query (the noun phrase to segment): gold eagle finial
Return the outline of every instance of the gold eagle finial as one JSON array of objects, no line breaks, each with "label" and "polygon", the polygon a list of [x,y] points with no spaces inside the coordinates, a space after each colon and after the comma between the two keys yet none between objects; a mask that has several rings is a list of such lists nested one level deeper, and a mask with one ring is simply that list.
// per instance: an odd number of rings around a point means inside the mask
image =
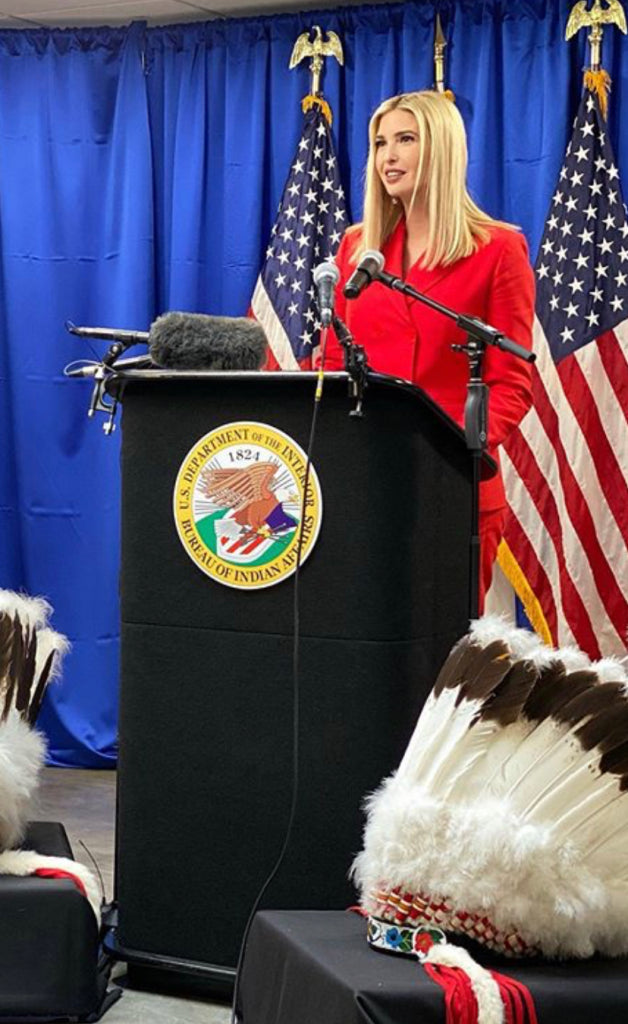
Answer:
[{"label": "gold eagle finial", "polygon": [[310,40],[310,30],[301,34],[297,39],[294,45],[289,64],[289,68],[293,70],[304,58],[311,57],[310,70],[312,74],[312,80],[310,92],[312,96],[318,96],[320,92],[320,77],[325,57],[334,56],[342,66],[344,62],[342,46],[340,39],[336,33],[332,31],[326,33],[327,39],[323,41],[323,34],[319,26],[313,26],[314,40]]},{"label": "gold eagle finial", "polygon": [[587,10],[587,0],[579,0],[572,9],[566,26],[565,39],[568,40],[582,28],[591,28],[589,39],[591,46],[591,70],[598,71],[600,66],[600,54],[603,26],[607,24],[615,24],[626,35],[627,29],[625,13],[619,0],[605,0],[606,6],[602,6],[601,0],[595,0],[591,9]]}]

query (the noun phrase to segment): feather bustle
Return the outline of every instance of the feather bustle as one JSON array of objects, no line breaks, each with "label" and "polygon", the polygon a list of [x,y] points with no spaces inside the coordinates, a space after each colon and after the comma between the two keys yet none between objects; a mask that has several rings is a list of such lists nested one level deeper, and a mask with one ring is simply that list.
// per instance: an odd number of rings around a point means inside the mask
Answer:
[{"label": "feather bustle", "polygon": [[588,956],[595,950],[628,953],[628,681],[624,667],[611,661],[595,664],[575,649],[550,650],[516,629],[500,632],[497,624],[480,620],[450,656],[414,732],[421,742],[370,802],[364,850],[356,862],[356,874],[363,888],[381,883],[407,891],[441,895],[463,911],[485,913],[500,927],[516,926],[526,941],[538,945],[548,954]]}]

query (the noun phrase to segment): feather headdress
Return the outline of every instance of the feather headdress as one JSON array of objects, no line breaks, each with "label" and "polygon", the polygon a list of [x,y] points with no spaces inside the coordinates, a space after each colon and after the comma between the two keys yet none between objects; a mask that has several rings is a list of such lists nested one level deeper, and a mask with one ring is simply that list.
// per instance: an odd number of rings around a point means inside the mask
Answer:
[{"label": "feather headdress", "polygon": [[26,597],[7,590],[0,590],[0,851],[13,846],[21,839],[27,820],[31,802],[45,758],[45,743],[43,737],[33,728],[48,682],[58,674],[62,657],[70,647],[67,639],[50,628],[48,624],[51,608],[44,599]]},{"label": "feather headdress", "polygon": [[553,957],[587,957],[596,951],[618,956],[628,952],[628,676],[622,663],[611,658],[595,663],[573,648],[552,650],[527,631],[510,628],[497,616],[474,621],[470,631],[452,650],[424,707],[399,769],[368,799],[364,848],[351,868],[361,893],[361,905],[373,917],[375,933],[387,926],[438,926],[451,935],[464,934],[508,955],[542,954]]},{"label": "feather headdress", "polygon": [[62,660],[70,646],[68,640],[48,626],[52,609],[44,599],[29,597],[0,589],[0,874],[20,876],[31,875],[71,878],[89,902],[98,921],[100,921],[100,894],[96,879],[88,868],[68,858],[47,857],[33,851],[14,848],[23,837],[46,752],[44,738],[34,727],[48,683],[59,675]]}]

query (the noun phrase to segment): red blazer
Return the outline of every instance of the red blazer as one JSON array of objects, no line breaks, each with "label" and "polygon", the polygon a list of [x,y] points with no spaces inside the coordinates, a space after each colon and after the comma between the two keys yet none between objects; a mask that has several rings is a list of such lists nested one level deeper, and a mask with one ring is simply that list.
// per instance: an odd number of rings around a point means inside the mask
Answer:
[{"label": "red blazer", "polygon": [[[335,260],[341,273],[336,295],[336,312],[347,325],[357,343],[364,346],[371,369],[408,380],[425,390],[459,425],[463,424],[469,361],[463,353],[452,352],[451,344],[464,342],[466,336],[453,322],[421,303],[394,292],[377,282],[369,287],[354,301],[344,299],[342,288],[356,266],[348,261],[360,236],[353,230],[344,235]],[[475,253],[446,267],[424,270],[415,264],[407,274],[406,281],[428,296],[460,312],[479,317],[525,347],[531,349],[535,290],[526,241],[520,233],[498,227],[491,229],[491,240]],[[484,378],[489,387],[489,454],[498,459],[496,450],[522,418],[531,404],[530,365],[489,345],[485,357]],[[402,277],[406,222],[402,219],[383,248],[386,271]],[[498,509],[506,503],[501,473],[481,484],[481,506],[485,511]],[[330,370],[344,367],[343,352],[334,334],[330,330],[325,366]]]}]

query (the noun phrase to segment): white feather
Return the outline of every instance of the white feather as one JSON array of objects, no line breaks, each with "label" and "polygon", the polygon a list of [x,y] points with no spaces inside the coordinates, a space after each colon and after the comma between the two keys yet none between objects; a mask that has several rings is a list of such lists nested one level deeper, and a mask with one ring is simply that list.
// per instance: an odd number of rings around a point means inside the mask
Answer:
[{"label": "white feather", "polygon": [[5,721],[0,723],[0,850],[16,845],[21,839],[25,830],[45,756],[45,742],[41,734],[30,728],[15,711],[11,711]]},{"label": "white feather", "polygon": [[13,616],[17,613],[22,623],[26,624],[32,629],[44,629],[47,625],[53,608],[44,597],[32,597],[5,589],[0,589],[0,613],[6,613]]}]

